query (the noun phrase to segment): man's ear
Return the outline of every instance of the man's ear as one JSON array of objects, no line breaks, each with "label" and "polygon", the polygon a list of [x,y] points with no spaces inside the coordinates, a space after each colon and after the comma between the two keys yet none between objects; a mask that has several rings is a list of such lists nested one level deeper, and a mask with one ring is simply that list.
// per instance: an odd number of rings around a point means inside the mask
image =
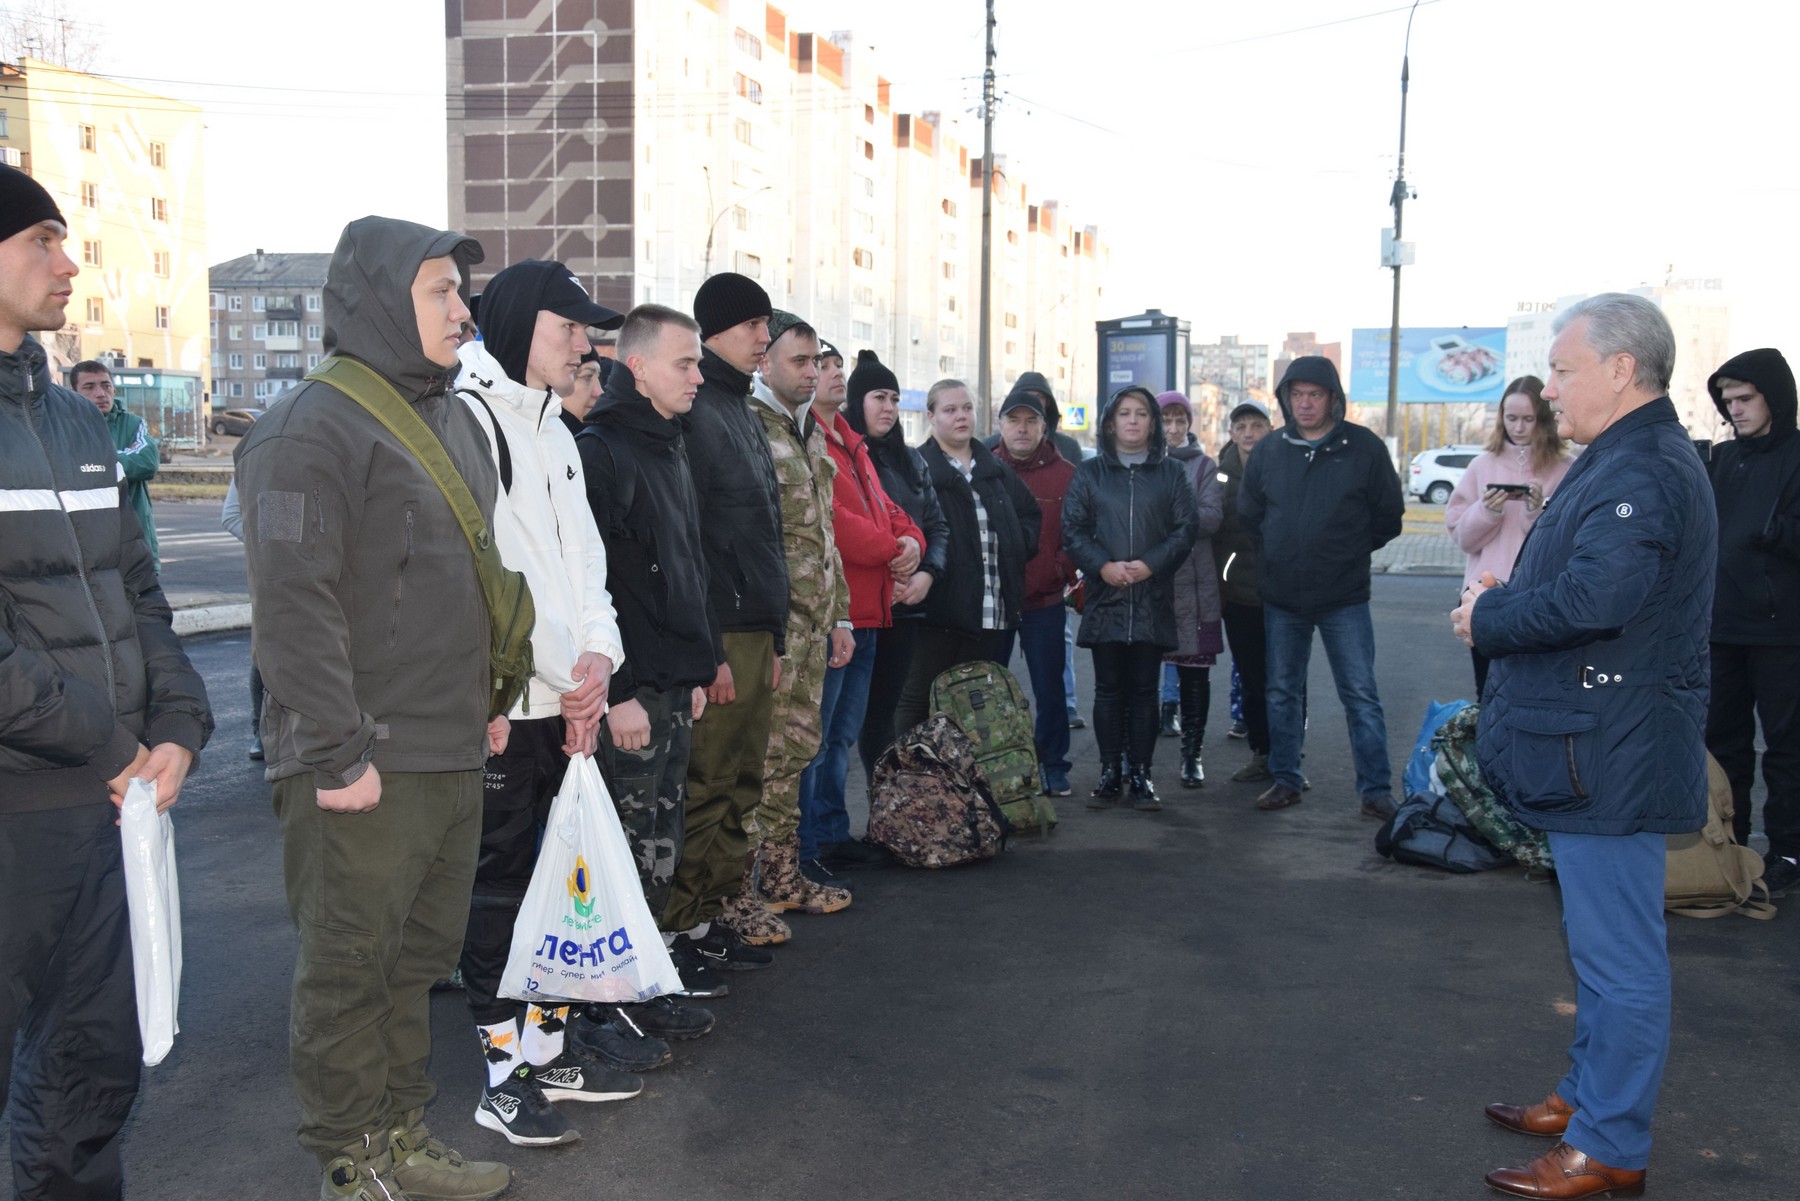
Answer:
[{"label": "man's ear", "polygon": [[1619,352],[1612,357],[1609,366],[1611,373],[1611,384],[1615,394],[1623,391],[1631,385],[1635,377],[1636,367],[1636,357],[1627,352]]}]

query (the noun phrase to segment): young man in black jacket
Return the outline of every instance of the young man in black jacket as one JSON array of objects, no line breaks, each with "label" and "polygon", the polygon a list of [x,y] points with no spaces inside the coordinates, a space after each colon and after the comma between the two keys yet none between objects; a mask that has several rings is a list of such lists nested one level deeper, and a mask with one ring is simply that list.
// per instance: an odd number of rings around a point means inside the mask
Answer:
[{"label": "young man in black jacket", "polygon": [[674,947],[726,968],[752,968],[773,962],[768,952],[742,945],[717,919],[728,896],[755,893],[748,881],[755,809],[761,797],[779,655],[785,648],[789,587],[782,536],[779,488],[767,437],[750,404],[752,374],[769,344],[768,321],[774,309],[765,290],[745,276],[723,272],[704,281],[693,304],[703,346],[699,367],[702,380],[685,421],[689,460],[702,466],[693,476],[707,579],[708,604],[719,633],[715,676],[705,691],[710,708],[694,728],[688,771],[684,850],[662,919],[665,929],[682,932]]},{"label": "young man in black jacket", "polygon": [[1278,810],[1300,802],[1305,782],[1299,767],[1304,739],[1305,682],[1315,628],[1324,639],[1349,727],[1362,813],[1384,819],[1394,810],[1385,720],[1375,682],[1373,626],[1369,608],[1371,555],[1401,532],[1404,504],[1399,480],[1384,443],[1369,430],[1345,420],[1346,398],[1333,362],[1319,355],[1296,358],[1276,390],[1286,423],[1249,457],[1238,499],[1239,519],[1261,548],[1258,590],[1264,603],[1268,661],[1269,768],[1275,782],[1257,800],[1259,810]]},{"label": "young man in black jacket", "polygon": [[973,399],[969,386],[958,380],[940,380],[929,388],[927,402],[933,436],[920,446],[950,532],[945,572],[925,598],[925,620],[917,638],[895,720],[895,734],[906,732],[928,716],[930,686],[939,673],[965,662],[997,659],[1006,649],[1008,631],[1018,628],[1025,596],[1025,567],[1037,549],[1042,519],[1041,509],[1025,484],[974,437]]},{"label": "young man in black jacket", "polygon": [[1768,794],[1762,815],[1769,840],[1764,878],[1773,896],[1783,896],[1800,884],[1800,436],[1796,432],[1796,386],[1792,370],[1778,350],[1758,348],[1732,358],[1711,377],[1707,387],[1722,417],[1735,428],[1736,438],[1715,448],[1710,472],[1719,523],[1718,572],[1712,623],[1711,690],[1706,743],[1732,783],[1736,839],[1747,846],[1751,829],[1751,790],[1756,768],[1755,735],[1759,718],[1766,746],[1761,765]]},{"label": "young man in black jacket", "polygon": [[9,980],[0,994],[0,1108],[11,1092],[12,1176],[18,1197],[117,1197],[122,1189],[118,1135],[138,1091],[141,1050],[117,808],[134,777],[155,782],[159,810],[172,806],[213,724],[204,688],[181,647],[137,515],[119,487],[122,474],[113,437],[93,403],[51,382],[47,354],[30,332],[61,329],[76,266],[62,248],[68,231],[54,200],[35,179],[0,165],[0,594],[6,601],[0,632],[0,959]]}]

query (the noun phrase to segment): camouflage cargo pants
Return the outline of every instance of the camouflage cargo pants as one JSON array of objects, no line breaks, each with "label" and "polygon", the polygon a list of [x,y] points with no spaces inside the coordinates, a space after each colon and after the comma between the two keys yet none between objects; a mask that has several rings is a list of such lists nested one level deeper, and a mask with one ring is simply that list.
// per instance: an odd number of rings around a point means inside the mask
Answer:
[{"label": "camouflage cargo pants", "polygon": [[756,813],[759,844],[780,844],[795,834],[799,821],[799,795],[802,773],[818,753],[822,740],[821,710],[829,650],[830,624],[817,625],[798,614],[790,613],[787,634],[787,652],[781,659],[781,678],[776,689],[764,773],[764,788]]},{"label": "camouflage cargo pants", "polygon": [[661,917],[683,852],[688,765],[693,731],[691,687],[679,687],[665,691],[642,688],[633,697],[645,709],[649,722],[649,743],[639,750],[623,750],[614,745],[608,725],[602,720],[595,758],[618,813],[627,843],[634,855],[649,911]]}]

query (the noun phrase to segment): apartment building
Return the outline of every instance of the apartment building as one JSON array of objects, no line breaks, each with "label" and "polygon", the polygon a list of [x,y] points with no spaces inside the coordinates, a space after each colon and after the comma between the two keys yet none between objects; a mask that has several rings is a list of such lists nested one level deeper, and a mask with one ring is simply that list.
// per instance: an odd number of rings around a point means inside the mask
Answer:
[{"label": "apartment building", "polygon": [[[563,0],[524,11],[501,0],[447,0],[450,222],[483,241],[487,275],[520,257],[559,258],[611,308],[653,300],[685,307],[708,274],[730,269],[758,279],[778,305],[803,315],[848,355],[873,347],[902,379],[910,434],[930,381],[951,374],[977,382],[981,163],[938,115],[895,112],[885,71],[851,33],[795,31],[783,11],[760,0]],[[1093,318],[1106,260],[1096,229],[1067,224],[1051,201],[1031,202],[1024,181],[996,169],[993,348],[995,398],[1033,364],[1058,387],[1088,400],[1075,360],[1093,352]]]},{"label": "apartment building", "polygon": [[210,328],[214,408],[264,406],[294,386],[324,356],[322,294],[331,257],[330,253],[268,253],[259,248],[252,253],[214,265],[210,270]]},{"label": "apartment building", "polygon": [[63,328],[43,338],[58,370],[92,357],[119,368],[167,370],[205,375],[209,363],[202,114],[199,108],[95,76],[28,58],[17,64],[0,63],[0,159],[31,174],[53,195],[69,224],[68,251],[80,267]]}]

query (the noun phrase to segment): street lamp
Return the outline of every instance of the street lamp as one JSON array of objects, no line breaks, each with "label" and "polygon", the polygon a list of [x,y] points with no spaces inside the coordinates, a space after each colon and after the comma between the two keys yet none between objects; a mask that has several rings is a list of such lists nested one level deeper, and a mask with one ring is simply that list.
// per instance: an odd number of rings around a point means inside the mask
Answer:
[{"label": "street lamp", "polygon": [[1390,198],[1394,213],[1394,226],[1389,265],[1393,271],[1393,291],[1390,336],[1388,389],[1386,413],[1386,434],[1398,444],[1398,382],[1399,378],[1401,273],[1405,252],[1403,241],[1403,204],[1411,195],[1404,176],[1406,112],[1409,77],[1410,30],[1419,0],[1415,0],[1409,13],[1402,63],[1399,144],[1396,176]]},{"label": "street lamp", "polygon": [[[703,263],[703,279],[710,277],[711,273],[710,267],[715,237],[719,222],[743,201],[761,193],[774,190],[775,185],[765,185],[746,194],[726,209],[717,212],[710,225],[705,247]],[[707,185],[709,210],[712,206],[710,182],[710,173],[705,166],[701,166]]]}]

